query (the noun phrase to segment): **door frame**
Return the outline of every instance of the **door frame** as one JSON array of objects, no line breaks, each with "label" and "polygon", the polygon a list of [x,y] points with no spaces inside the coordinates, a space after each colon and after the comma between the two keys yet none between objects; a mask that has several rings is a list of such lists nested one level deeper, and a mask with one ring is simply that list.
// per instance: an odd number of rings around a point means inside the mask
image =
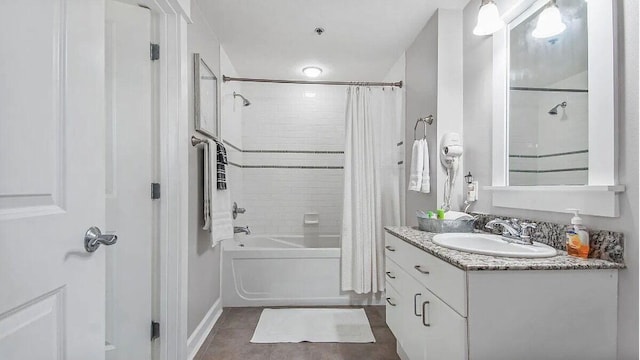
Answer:
[{"label": "door frame", "polygon": [[160,338],[152,343],[152,358],[158,360],[182,360],[187,358],[188,232],[188,191],[189,181],[188,170],[189,130],[188,77],[187,24],[192,23],[189,13],[190,0],[141,0],[134,3],[146,6],[151,10],[152,20],[152,42],[159,44],[161,58],[152,65],[152,122],[154,129],[152,140],[156,153],[154,160],[154,181],[161,184],[161,196],[154,210],[154,239],[153,260],[153,295],[152,318],[160,323]]}]

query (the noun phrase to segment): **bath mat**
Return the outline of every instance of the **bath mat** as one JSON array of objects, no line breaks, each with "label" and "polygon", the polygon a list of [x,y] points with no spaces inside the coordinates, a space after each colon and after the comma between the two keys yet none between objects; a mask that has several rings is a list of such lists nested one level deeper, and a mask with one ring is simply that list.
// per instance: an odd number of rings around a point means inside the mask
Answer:
[{"label": "bath mat", "polygon": [[375,341],[368,319],[363,309],[301,308],[291,309],[264,309],[254,332],[251,343],[287,343],[312,342],[325,343],[329,342],[342,343],[371,343]]}]

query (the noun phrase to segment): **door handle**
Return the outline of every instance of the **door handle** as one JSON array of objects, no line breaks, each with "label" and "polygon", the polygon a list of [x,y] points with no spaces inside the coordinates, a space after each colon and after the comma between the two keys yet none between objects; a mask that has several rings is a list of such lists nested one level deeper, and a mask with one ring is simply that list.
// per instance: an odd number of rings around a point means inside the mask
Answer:
[{"label": "door handle", "polygon": [[398,304],[396,304],[392,302],[391,303],[391,299],[390,297],[386,297],[386,302],[390,305],[395,307]]},{"label": "door handle", "polygon": [[94,252],[98,249],[100,245],[108,245],[106,246],[114,245],[117,241],[118,237],[115,235],[102,234],[100,228],[93,226],[88,229],[85,234],[84,241],[84,247],[87,252]]},{"label": "door handle", "polygon": [[386,274],[390,279],[394,279],[397,277],[393,275],[392,276],[391,272],[387,271]]},{"label": "door handle", "polygon": [[414,312],[415,316],[419,317],[422,315],[418,313],[416,307],[417,309],[417,298],[422,295],[421,293],[417,293],[415,294],[414,295]]},{"label": "door handle", "polygon": [[388,245],[384,247],[386,248],[386,249],[392,252],[396,251],[395,248],[394,248],[391,246]]},{"label": "door handle", "polygon": [[427,313],[426,305],[428,305],[431,303],[428,301],[424,301],[422,304],[422,322],[425,327],[429,327],[430,325],[430,319],[428,323],[427,321],[426,323],[425,316]]}]

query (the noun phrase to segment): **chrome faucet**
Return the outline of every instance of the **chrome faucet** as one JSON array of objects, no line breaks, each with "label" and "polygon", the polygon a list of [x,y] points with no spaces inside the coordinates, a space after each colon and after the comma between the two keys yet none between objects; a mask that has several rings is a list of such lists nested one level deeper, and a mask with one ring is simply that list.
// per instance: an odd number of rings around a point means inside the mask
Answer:
[{"label": "chrome faucet", "polygon": [[234,234],[237,233],[245,233],[246,235],[250,235],[251,233],[251,232],[248,225],[247,226],[239,227],[234,227]]},{"label": "chrome faucet", "polygon": [[502,226],[502,236],[504,240],[523,244],[532,245],[533,243],[530,232],[532,230],[537,228],[537,224],[533,223],[523,222],[515,218],[509,220],[495,219],[488,222],[485,227],[493,231],[496,225]]}]

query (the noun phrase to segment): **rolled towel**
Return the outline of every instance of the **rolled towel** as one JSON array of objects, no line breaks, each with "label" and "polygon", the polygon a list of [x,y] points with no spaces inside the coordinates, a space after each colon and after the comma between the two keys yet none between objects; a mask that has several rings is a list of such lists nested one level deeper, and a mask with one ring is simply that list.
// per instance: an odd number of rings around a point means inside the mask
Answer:
[{"label": "rolled towel", "polygon": [[421,140],[415,140],[412,147],[411,163],[409,183],[408,190],[413,191],[421,191],[423,170],[424,142]]},{"label": "rolled towel", "polygon": [[430,172],[429,167],[430,165],[429,160],[429,156],[428,143],[426,139],[419,140],[424,144],[422,144],[423,156],[423,167],[421,179],[421,184],[420,191],[423,193],[430,193]]}]

